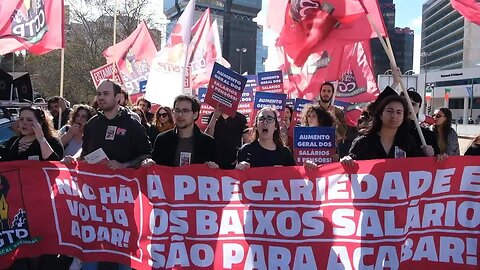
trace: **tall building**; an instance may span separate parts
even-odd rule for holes
[[[449,0],[428,0],[422,7],[422,30],[421,53],[422,51],[421,68],[422,72],[424,71],[453,69],[474,67],[480,64],[480,45],[478,41],[480,40],[480,26],[474,24],[464,19],[451,5]]]
[[[268,56],[268,47],[263,45],[263,26],[259,25],[258,24],[257,39],[257,43],[256,50],[257,48],[256,63],[256,73],[263,72],[265,71],[265,62]]]
[[[408,28],[403,28],[395,27],[395,5],[392,0],[379,0],[380,9],[384,20],[386,29],[389,35],[397,65],[401,69],[402,73],[413,69],[414,32],[414,31]],[[371,45],[374,70],[376,75],[383,74],[390,69],[390,62],[379,40],[377,39],[371,39]]]
[[[213,19],[217,19],[222,46],[223,57],[230,62],[232,69],[238,72],[247,72],[250,74],[255,74],[257,64],[256,60],[257,56],[257,23],[253,20],[261,10],[261,0],[197,0],[195,9],[194,20],[197,20],[206,9],[210,8]],[[168,34],[190,0],[164,0],[164,12],[170,23],[167,27]]]

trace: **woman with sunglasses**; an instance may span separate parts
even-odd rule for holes
[[[439,148],[441,154],[446,154],[449,156],[453,156],[460,155],[458,136],[455,130],[451,127],[452,121],[452,112],[447,108],[443,107],[436,110],[435,111],[433,116],[435,121],[434,125],[430,129],[435,132],[437,136],[437,140]]]
[[[32,106],[28,106],[20,109],[19,117],[18,121],[19,125],[19,136],[12,137],[5,145],[6,153],[2,157],[2,161],[29,160],[46,161],[59,161],[63,156],[63,147],[59,139],[57,138],[55,129],[53,127],[53,118],[49,113],[37,107]]]
[[[280,125],[278,121],[278,112],[273,108],[267,107],[260,110],[257,114],[254,125],[255,135],[253,142],[246,144],[240,148],[237,154],[237,162],[236,169],[245,170],[251,167],[284,166],[296,166],[295,161],[291,152],[285,145],[280,133]]]
[[[165,131],[167,131],[175,127],[173,119],[172,111],[169,107],[159,106],[154,116],[153,123],[150,128],[149,133],[150,140],[153,145],[157,136],[157,135]]]

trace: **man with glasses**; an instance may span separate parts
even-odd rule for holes
[[[152,159],[148,159],[143,162],[142,166],[148,166],[155,163],[161,165],[176,167],[194,164],[201,164],[205,163],[209,168],[219,168],[215,161],[215,140],[210,136],[200,131],[199,127],[194,123],[199,116],[200,104],[196,98],[184,95],[176,96],[173,108],[173,117],[176,127],[166,132],[159,134],[155,141],[152,153]]]

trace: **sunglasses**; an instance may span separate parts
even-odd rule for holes
[[[432,116],[435,118],[439,118],[446,117],[444,115],[436,114]]]
[[[159,117],[163,118],[168,117],[168,114],[166,113],[160,113],[156,115],[160,116]]]

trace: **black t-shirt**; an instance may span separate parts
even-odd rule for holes
[[[82,157],[100,148],[102,148],[110,160],[115,160],[122,163],[131,161],[143,155],[150,154],[151,150],[151,145],[145,129],[139,122],[132,117],[132,113],[125,108],[121,107],[118,115],[112,119],[107,119],[101,112],[91,118],[85,126],[84,130],[82,150]]]
[[[381,142],[380,136],[376,134],[369,134],[365,135],[361,135],[354,140],[350,149],[349,154],[354,160],[365,160],[380,159],[395,158],[396,153],[396,149],[398,149],[404,153],[406,157],[419,157],[423,156],[419,145],[416,144],[413,138],[408,134],[404,134],[403,136],[397,135],[391,148],[389,152],[390,153],[386,153]]]
[[[222,115],[217,120],[215,126],[214,136],[216,143],[216,155],[217,159],[216,162],[220,168],[225,169],[232,169],[235,167],[236,155],[238,150],[242,144],[242,136],[244,131],[247,127],[247,123],[246,118],[243,114],[236,112],[235,118],[229,117],[225,119]],[[213,114],[213,112],[209,117],[209,123]]]
[[[239,149],[237,156],[238,162],[245,161],[249,163],[251,167],[264,167],[280,165],[283,166],[295,166],[296,164],[294,158],[292,154],[288,148],[284,146],[275,148],[277,150],[269,150],[262,147],[257,140],[253,142],[245,145]]]
[[[470,146],[466,151],[464,155],[467,156],[480,156],[480,146],[476,144],[474,144]]]

